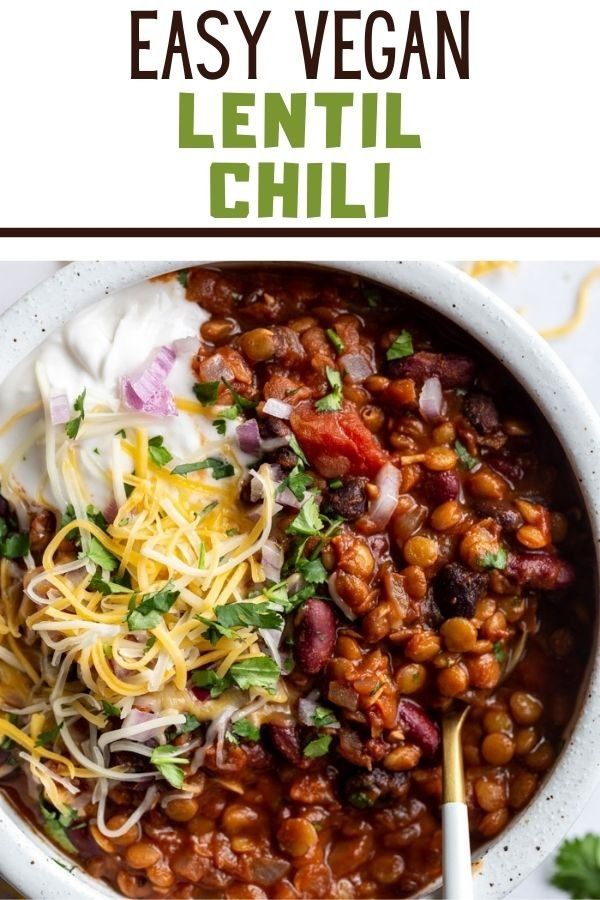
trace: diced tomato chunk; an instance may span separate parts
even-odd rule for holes
[[[291,413],[291,425],[298,440],[311,465],[324,477],[330,478],[348,475],[362,475],[373,477],[377,472],[389,459],[389,454],[382,448],[373,435],[363,423],[354,405],[346,403],[340,411],[317,412],[312,405],[303,404]]]

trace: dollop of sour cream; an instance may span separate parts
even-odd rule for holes
[[[200,326],[209,316],[199,305],[185,300],[183,287],[174,279],[146,282],[108,297],[88,307],[55,332],[17,366],[0,387],[0,474],[2,494],[15,505],[23,525],[31,505],[40,505],[62,513],[69,502],[69,491],[60,470],[66,452],[76,452],[78,484],[86,502],[104,511],[115,501],[111,474],[116,432],[132,426],[145,427],[150,437],[161,435],[176,462],[198,457],[199,449],[215,442],[215,430],[207,417],[179,409],[177,416],[155,417],[125,409],[121,401],[120,380],[144,367],[160,347],[188,338],[198,338]],[[76,441],[67,440],[64,425],[49,426],[48,398],[66,395],[71,408],[84,389],[86,417]],[[175,397],[193,400],[192,341],[189,349],[180,351],[165,384]],[[118,449],[123,472],[132,472],[132,458]]]

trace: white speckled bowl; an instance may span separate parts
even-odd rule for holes
[[[591,405],[565,366],[531,327],[486,288],[449,265],[428,262],[366,263],[330,263],[332,267],[373,279],[408,294],[463,328],[501,361],[523,385],[546,418],[562,444],[583,493],[597,548],[600,535],[600,491],[596,468],[600,453],[600,424]],[[600,769],[600,668],[597,655],[598,624],[587,683],[582,690],[572,731],[555,767],[531,803],[483,854],[476,868],[476,896],[481,899],[502,897],[535,868],[562,838],[593,788]],[[120,288],[127,287],[147,277],[192,264],[169,261],[136,263],[76,263],[68,266],[21,299],[0,318],[0,380],[51,331],[83,307]],[[56,862],[71,863],[42,837],[31,830],[6,800],[0,797],[0,865],[3,875],[26,896],[60,900],[92,900],[115,895],[104,885],[76,869],[71,873]]]

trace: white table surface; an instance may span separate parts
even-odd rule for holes
[[[560,324],[568,319],[574,307],[578,287],[583,277],[599,263],[528,262],[519,264],[516,270],[499,270],[484,277],[484,282],[521,313],[537,328],[541,329]],[[597,337],[600,333],[600,278],[590,293],[591,302],[584,326],[572,334],[552,342],[554,348],[572,370],[594,403],[596,409],[600,410],[600,373]],[[57,270],[63,263],[43,262],[0,262],[0,313],[24,293]],[[550,886],[548,880],[553,870],[553,859],[546,859],[536,871],[508,896],[512,900],[544,900],[566,896],[561,892]],[[600,784],[586,804],[582,797],[582,812],[568,836],[582,835],[590,831],[600,831]]]

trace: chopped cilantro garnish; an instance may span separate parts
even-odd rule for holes
[[[218,505],[218,501],[213,501],[206,505],[196,516],[196,522],[198,523],[205,519]]]
[[[102,700],[102,706],[104,714],[108,717],[116,716],[120,717],[121,713],[120,709],[106,700]]]
[[[15,532],[7,535],[0,540],[0,557],[8,559],[20,559],[28,554],[30,547],[30,542],[28,534]]]
[[[308,466],[308,461],[302,449],[299,444],[295,434],[292,433],[289,437],[288,442],[289,446],[298,457],[304,466]]]
[[[326,371],[327,380],[332,389],[331,393],[327,394],[315,403],[315,407],[319,412],[330,411],[336,411],[342,408],[343,397],[341,375],[337,370],[327,366]]]
[[[200,404],[206,406],[210,406],[215,404],[217,399],[220,381],[211,382],[195,383],[193,387],[193,391]]]
[[[88,505],[86,511],[87,518],[99,528],[106,533],[108,529],[108,523],[103,513],[98,509],[92,505]]]
[[[189,761],[186,757],[178,755],[180,748],[168,744],[157,746],[153,751],[149,761],[156,767],[164,779],[170,784],[177,789],[181,788],[184,780],[184,772],[182,766],[189,764]]]
[[[257,656],[244,660],[238,660],[230,667],[229,674],[233,682],[242,690],[247,690],[252,687],[261,687],[271,691],[275,689],[280,673],[277,663],[269,657],[263,656]]]
[[[160,591],[144,596],[141,603],[128,612],[126,619],[130,631],[150,630],[157,627],[161,623],[163,614],[169,611],[179,596],[179,591],[174,589],[173,582],[169,581]]]
[[[192,683],[196,686],[210,690],[211,697],[216,698],[226,690],[230,686],[231,682],[226,678],[220,678],[214,670],[210,669],[196,670],[192,675]]]
[[[66,423],[65,430],[68,438],[75,439],[79,432],[81,425],[85,418],[85,411],[84,406],[86,394],[86,389],[84,389],[82,393],[78,395],[74,403],[74,411],[78,414]]]
[[[44,747],[54,743],[60,732],[65,722],[62,722],[53,728],[39,734],[35,742],[35,747]]]
[[[479,558],[479,564],[486,569],[492,569],[505,570],[507,563],[507,552],[502,546],[495,553],[491,551],[487,551]]]
[[[309,742],[303,749],[303,754],[306,758],[313,759],[324,755],[328,752],[332,739],[332,735],[321,735],[320,737]]]
[[[214,620],[210,620],[197,614],[199,620],[208,626],[205,636],[212,644],[216,644],[222,635],[231,639],[234,635],[232,629],[240,626],[282,630],[284,623],[281,615],[270,608],[268,603],[262,602],[255,603],[242,601],[227,604],[216,607]]]
[[[503,663],[507,657],[506,653],[499,640],[493,643],[493,649],[494,655],[496,659],[499,663]]]
[[[593,898],[600,897],[600,836],[589,833],[582,837],[564,841],[559,850],[555,863],[555,872],[551,880],[552,884],[566,892],[573,898]]]
[[[188,280],[188,270],[179,270],[176,276],[179,283],[185,288],[187,288]]]
[[[312,476],[302,470],[299,465],[296,465],[283,481],[278,489],[278,493],[288,487],[298,500],[302,500],[307,489],[312,486],[313,482]]]
[[[103,545],[96,537],[91,535],[87,554],[80,554],[81,557],[85,556],[97,565],[104,571],[112,572],[118,565],[118,561]]]
[[[326,334],[328,338],[334,347],[337,355],[340,355],[344,352],[345,346],[342,340],[338,335],[333,328],[326,329]]]
[[[221,418],[222,419],[215,419],[212,423],[216,430],[219,435],[223,436],[226,432],[226,423],[225,419]]]
[[[341,488],[343,486],[343,482],[339,479],[334,479],[329,482],[328,487],[333,490],[337,490]]]
[[[177,735],[191,732],[197,729],[200,725],[200,723],[196,716],[188,714],[185,714],[185,722],[177,727]]]
[[[350,794],[348,798],[350,802],[355,808],[362,809],[368,808],[372,806],[374,801],[367,793],[363,792],[356,792],[351,794]]]
[[[301,558],[297,563],[296,568],[299,574],[301,574],[305,581],[311,584],[321,584],[327,580],[327,572],[320,558],[314,559]]]
[[[247,410],[256,408],[257,402],[249,400],[241,395],[235,390],[230,382],[223,378],[223,382],[230,392],[232,396],[234,404],[239,411]]]
[[[209,458],[199,462],[184,464],[175,467],[171,470],[171,474],[184,476],[192,472],[210,468],[212,471],[212,477],[216,480],[232,476],[234,473],[234,469],[232,465],[226,461],[218,458]]]
[[[411,334],[404,329],[393,342],[386,352],[386,357],[388,361],[403,358],[412,355],[414,351]]]
[[[288,527],[287,532],[291,534],[304,535],[310,536],[318,534],[324,527],[324,523],[320,515],[319,509],[316,500],[314,496],[310,496],[294,519]]]
[[[454,446],[455,451],[462,467],[470,471],[478,465],[478,460],[469,453],[462,443],[458,440],[456,440]]]
[[[78,816],[76,811],[67,807],[67,812],[61,814],[56,810],[51,810],[46,807],[42,800],[40,800],[40,810],[43,822],[43,826],[44,830],[49,837],[64,850],[70,853],[77,853],[77,849],[68,836],[66,829],[71,826]]]
[[[368,285],[362,285],[362,291],[363,295],[367,303],[370,308],[376,308],[380,302],[382,298],[381,293],[378,289],[372,286]]]
[[[338,720],[332,710],[322,706],[318,705],[311,717],[312,723],[316,728],[329,726],[338,724]]]
[[[246,718],[241,718],[234,723],[231,728],[231,733],[237,738],[248,741],[255,742],[259,740],[260,736],[260,730],[258,726],[251,724]]]
[[[130,580],[126,572],[123,578],[107,581],[103,579],[101,573],[97,571],[92,577],[90,583],[90,587],[94,590],[104,595],[119,594],[129,593],[131,591]]]
[[[164,438],[161,434],[150,439],[148,443],[148,455],[150,459],[156,466],[161,467],[172,461],[173,457],[169,450],[164,445]]]

